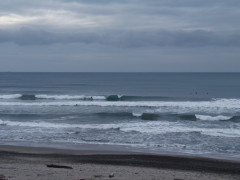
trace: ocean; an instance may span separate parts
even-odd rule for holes
[[[141,149],[148,152],[173,152],[189,154],[213,154],[226,157],[239,157],[240,151],[240,73],[0,73],[0,144],[33,145],[54,144],[68,147],[72,145],[81,147],[82,144],[122,147]]]

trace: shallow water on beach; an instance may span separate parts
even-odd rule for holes
[[[19,143],[23,142],[45,144],[49,143],[72,144],[97,144],[120,145],[145,148],[150,150],[169,151],[198,154],[211,153],[215,154],[236,155],[240,154],[240,73],[0,73],[0,143],[14,142]]]

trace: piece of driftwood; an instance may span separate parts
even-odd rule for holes
[[[68,166],[61,165],[51,164],[47,164],[46,166],[50,168],[61,168],[70,169],[74,169],[72,167]]]

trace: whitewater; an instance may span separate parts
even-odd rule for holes
[[[24,73],[0,73],[0,144],[50,144],[75,145],[88,144],[117,145],[133,147],[141,147],[152,152],[167,151],[197,154],[224,154],[224,156],[237,156],[240,152],[240,74],[207,73],[139,73]]]

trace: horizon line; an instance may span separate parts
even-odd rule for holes
[[[152,71],[145,71],[147,72],[142,71],[130,72],[132,71],[122,72],[123,71],[116,72],[112,71],[114,72],[108,71],[85,71],[87,72],[81,71],[83,72],[79,71],[44,71],[46,72],[42,71],[0,71],[0,73],[240,73],[240,71],[232,71],[234,72],[226,71],[205,71],[207,72],[199,71],[182,71],[184,72],[176,71],[168,71],[170,72],[166,71],[166,72],[164,71],[160,72],[156,71],[150,72]]]

